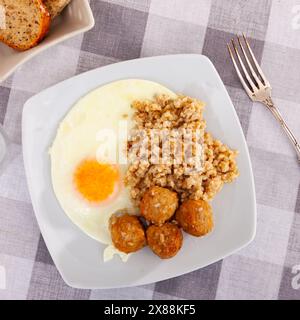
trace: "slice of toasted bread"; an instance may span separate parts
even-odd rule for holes
[[[51,19],[49,12],[41,0],[0,0],[0,6],[4,7],[5,17],[5,28],[0,29],[0,40],[10,46],[18,50],[23,51],[31,48],[38,44],[44,37],[49,30]]]
[[[47,7],[52,19],[53,19],[60,14],[65,7],[72,1],[70,0],[43,0],[43,1],[46,6]]]

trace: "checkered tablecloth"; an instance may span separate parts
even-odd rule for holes
[[[10,151],[12,161],[0,178],[0,299],[300,299],[300,242],[300,167],[295,158],[294,150],[271,115],[263,106],[250,101],[241,87],[229,59],[225,46],[234,34],[244,31],[249,37],[259,61],[272,84],[274,99],[291,128],[300,140],[300,0],[104,0],[90,0],[96,23],[95,28],[87,33],[51,48],[33,59],[17,70],[12,77],[0,84],[0,120],[13,143]],[[45,88],[84,71],[123,60],[141,57],[176,53],[202,53],[211,59],[219,72],[235,105],[249,146],[255,178],[258,210],[258,226],[256,238],[248,247],[229,257],[205,268],[177,278],[141,287],[109,290],[79,290],[68,287],[61,278],[48,253],[37,225],[27,187],[22,156],[21,129],[21,117],[23,105],[28,98]]]

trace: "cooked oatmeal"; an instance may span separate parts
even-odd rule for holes
[[[129,165],[125,179],[125,183],[130,187],[133,200],[139,203],[146,190],[153,186],[165,187],[177,192],[181,201],[188,199],[202,200],[211,200],[224,184],[233,181],[239,174],[236,162],[237,151],[232,150],[220,141],[213,138],[210,133],[205,132],[206,123],[203,117],[204,104],[200,101],[186,96],[178,96],[174,100],[164,95],[156,97],[154,101],[137,101],[131,106],[135,109],[134,118],[135,126],[132,131],[128,144],[128,153]]]

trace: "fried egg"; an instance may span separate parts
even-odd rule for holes
[[[104,253],[105,261],[117,253],[126,261],[126,255],[119,252],[113,247],[109,229],[109,220],[112,214],[122,211],[134,214],[138,212],[131,202],[129,190],[123,183],[127,168],[127,164],[122,160],[125,155],[126,143],[124,148],[124,127],[127,131],[132,127],[133,123],[131,119],[133,114],[132,103],[135,100],[153,99],[155,95],[166,94],[172,97],[176,96],[173,92],[158,83],[142,80],[131,79],[114,82],[103,86],[88,94],[75,104],[59,125],[56,136],[50,149],[51,165],[51,172],[53,189],[62,209],[75,225],[92,238],[108,246],[108,250]],[[122,130],[123,135],[119,136]]]

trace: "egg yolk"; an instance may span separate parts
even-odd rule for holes
[[[77,189],[83,197],[87,200],[91,202],[98,203],[103,201],[109,198],[113,193],[115,189],[117,183],[119,179],[119,173],[116,167],[108,164],[100,163],[95,159],[87,159],[80,163],[76,169],[74,175],[74,181]]]

